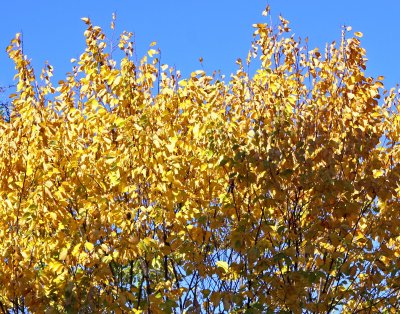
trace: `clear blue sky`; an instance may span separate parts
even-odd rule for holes
[[[83,33],[86,25],[79,18],[89,16],[94,23],[108,30],[113,11],[117,13],[117,31],[127,30],[135,33],[136,37],[138,54],[142,55],[152,41],[156,41],[162,52],[162,62],[176,66],[185,75],[199,68],[199,57],[203,57],[205,70],[210,71],[220,69],[226,76],[236,69],[235,60],[239,57],[245,57],[250,46],[253,29],[251,24],[268,21],[260,15],[267,2],[262,0],[169,0],[154,0],[150,1],[138,0],[71,0],[67,1],[43,0],[30,1],[26,0],[4,1],[0,8],[0,60],[1,66],[0,85],[11,85],[14,72],[12,64],[5,52],[5,48],[16,33],[22,31],[24,36],[24,50],[32,60],[37,74],[46,60],[55,67],[55,79],[61,79],[70,69],[70,59],[78,57],[84,48]],[[291,21],[291,27],[296,36],[309,37],[310,46],[324,48],[326,42],[340,39],[341,25],[352,25],[354,31],[363,31],[362,46],[367,49],[368,65],[368,75],[375,76],[384,75],[386,88],[400,82],[400,25],[398,21],[400,10],[400,0],[382,0],[378,2],[370,0],[340,0],[332,1],[310,0],[269,0],[272,15],[276,17],[280,14]]]

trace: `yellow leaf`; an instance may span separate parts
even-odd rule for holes
[[[186,80],[182,80],[181,81],[180,80],[178,84],[180,85],[178,86],[184,87],[188,84]]]
[[[157,50],[153,49],[151,49],[148,51],[148,55],[151,57],[154,57],[152,56],[158,53]]]
[[[221,268],[226,272],[228,272],[229,268],[229,266],[227,262],[223,261],[217,261],[216,264],[217,267]]]
[[[376,178],[381,177],[384,173],[384,171],[380,170],[373,170],[373,177]]]
[[[208,164],[205,163],[201,165],[200,169],[202,172],[206,170],[208,168]]]
[[[107,264],[111,262],[113,258],[112,257],[111,255],[107,255],[103,257],[102,258],[102,262]]]
[[[105,243],[101,244],[101,249],[106,253],[110,252],[109,251],[109,247],[105,244],[103,244]]]
[[[270,5],[267,5],[263,12],[262,13],[263,16],[268,16],[268,14],[270,11]]]
[[[169,152],[172,153],[174,151],[177,140],[177,137],[172,137],[170,140],[170,144],[167,144],[166,146]]]
[[[59,258],[61,261],[65,260],[68,254],[68,250],[69,249],[65,248],[60,252],[59,257]]]
[[[88,251],[92,251],[94,249],[94,245],[92,243],[88,242],[85,243],[85,247]]]
[[[120,182],[120,173],[118,169],[117,171],[111,172],[109,175],[110,183],[111,187],[117,186]]]
[[[60,272],[63,269],[64,265],[57,261],[52,261],[48,264],[50,269],[56,273]]]
[[[363,33],[361,32],[355,32],[354,34],[355,36],[360,38],[363,37]]]
[[[28,163],[26,171],[26,175],[29,176],[33,173],[33,170],[31,165],[28,161]]]
[[[192,132],[193,131],[194,138],[198,138],[199,136],[199,131],[200,125],[198,124],[196,124],[193,128]]]
[[[86,17],[84,17],[80,19],[86,23],[86,24],[90,24],[90,19]]]

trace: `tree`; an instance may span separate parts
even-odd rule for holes
[[[246,61],[237,60],[238,70],[227,82],[198,70],[183,80],[178,71],[160,63],[153,46],[138,64],[132,60],[133,46],[130,33],[122,33],[118,47],[124,55],[118,60],[111,59],[104,32],[85,18],[86,49],[65,79],[56,85],[51,82],[52,67],[47,64],[38,81],[28,60],[22,53],[20,36],[16,36],[7,50],[16,67],[17,92],[11,96],[12,106],[10,121],[0,121],[0,270],[0,310],[4,313],[90,313],[96,312],[193,313],[257,313],[261,312],[320,313],[396,312],[400,308],[399,279],[400,211],[399,192],[400,162],[399,142],[400,126],[398,95],[395,90],[383,91],[383,78],[366,77],[365,51],[360,46],[360,32],[350,38],[344,28],[340,44],[329,44],[324,53],[309,49],[289,34],[288,20],[281,18],[277,29],[265,24],[256,24],[253,46]],[[252,76],[246,69],[254,57],[259,61],[259,69]]]

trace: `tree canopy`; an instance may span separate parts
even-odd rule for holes
[[[237,60],[237,72],[226,78],[200,70],[183,79],[177,70],[159,62],[159,51],[154,45],[140,61],[135,60],[131,33],[124,32],[116,44],[107,39],[103,31],[84,17],[86,48],[63,81],[52,83],[52,65],[46,65],[40,77],[36,77],[28,59],[23,53],[20,35],[15,36],[7,50],[16,67],[16,93],[11,95],[12,109],[9,120],[0,120],[0,310],[4,313],[143,313],[332,313],[337,310],[346,313],[396,313],[400,308],[400,157],[399,146],[400,124],[398,91],[383,89],[382,77],[367,77],[365,51],[360,45],[361,34],[344,29],[339,42],[328,44],[325,51],[309,50],[307,43],[291,35],[287,20],[281,17],[278,25],[256,24],[252,47],[246,60]],[[253,74],[249,69],[250,63],[258,68]]]

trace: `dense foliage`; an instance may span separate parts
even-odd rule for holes
[[[23,55],[20,36],[16,36],[7,50],[16,67],[17,92],[11,98],[13,108],[10,119],[0,121],[0,310],[4,313],[94,313],[98,312],[193,313],[257,313],[261,312],[318,313],[397,312],[400,307],[400,191],[399,184],[400,174],[398,94],[393,90],[383,91],[382,76],[377,79],[365,76],[366,62],[364,49],[360,47],[359,32],[353,38],[345,28],[340,43],[327,45],[325,52],[310,49],[290,35],[287,21],[282,18],[276,28],[265,24],[256,24],[253,46],[246,61],[237,60],[238,71],[227,80],[198,70],[185,80],[181,78],[178,71],[160,63],[157,50],[152,47],[141,61],[135,62],[131,33],[123,33],[117,46],[124,56],[112,59],[112,53],[117,54],[101,30],[86,19],[86,49],[65,79],[54,86],[51,81],[52,67],[46,64],[39,81],[35,76],[29,60]],[[248,66],[252,62],[260,67],[254,74],[249,74]]]

